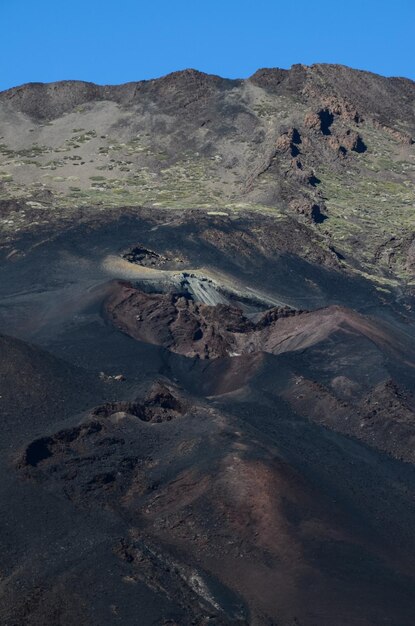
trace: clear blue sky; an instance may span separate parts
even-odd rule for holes
[[[260,67],[289,67],[295,63],[333,62],[388,75],[406,76],[415,79],[415,0],[323,0],[319,2],[300,0],[152,0],[0,0],[0,90],[30,81],[51,81],[63,79],[79,79],[102,83],[118,83],[156,77],[172,71],[189,67],[228,77],[246,77]]]

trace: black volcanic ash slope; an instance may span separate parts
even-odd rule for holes
[[[415,422],[412,181],[414,83],[403,79],[388,79],[338,66],[318,66],[259,71],[247,81],[230,81],[189,70],[157,80],[112,87],[73,82],[28,85],[0,94],[0,222],[0,429],[0,623],[10,626],[80,625],[281,626],[412,626],[414,622],[415,503]]]

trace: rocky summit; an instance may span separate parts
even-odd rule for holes
[[[387,78],[342,66],[321,65],[259,70],[247,80],[230,80],[188,69],[153,80],[108,87],[76,81],[26,84],[0,93],[0,500],[0,622],[6,626],[230,626],[414,626],[415,616],[415,83],[405,78]]]

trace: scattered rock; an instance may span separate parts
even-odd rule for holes
[[[166,385],[160,382],[156,382],[152,387],[143,401],[127,402],[129,401],[111,402],[94,409],[92,413],[94,416],[107,418],[119,413],[133,416],[145,422],[156,423],[161,423],[170,421],[185,414],[187,410],[187,405],[184,401],[179,399],[179,394]]]
[[[312,200],[305,198],[296,198],[289,203],[289,208],[299,214],[304,216],[311,222],[318,224],[322,223],[328,217],[325,213],[326,209],[324,202],[320,201],[321,202],[317,203]]]
[[[113,381],[118,382],[122,382],[126,380],[125,376],[123,374],[111,375],[106,374],[102,371],[101,371],[99,376],[102,381],[109,382]]]
[[[279,136],[276,142],[276,148],[277,152],[289,152],[292,157],[296,157],[300,152],[298,145],[301,144],[301,137],[297,129],[291,128],[286,132]]]
[[[414,141],[413,137],[409,134],[405,132],[399,130],[386,125],[380,122],[376,118],[373,121],[374,126],[379,129],[385,131],[392,137],[404,145],[413,145]]]

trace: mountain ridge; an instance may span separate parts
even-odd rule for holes
[[[9,88],[0,92],[0,100],[6,100],[31,89],[38,89],[50,91],[50,95],[68,87],[83,87],[87,90],[85,94],[81,94],[83,103],[97,97],[104,99],[109,98],[126,102],[125,98],[137,95],[137,91],[150,87],[168,85],[175,83],[182,83],[184,87],[189,87],[191,83],[210,83],[217,86],[234,86],[249,82],[253,82],[261,86],[274,88],[292,77],[296,87],[310,79],[321,77],[327,79],[333,73],[362,78],[393,86],[400,87],[405,86],[408,91],[412,91],[412,98],[415,91],[415,82],[411,79],[404,77],[388,77],[360,69],[353,69],[341,64],[318,63],[308,66],[301,64],[295,64],[288,69],[274,68],[260,68],[247,78],[225,78],[218,75],[206,73],[193,68],[188,68],[172,72],[154,79],[147,79],[116,84],[102,84],[74,79],[48,82],[31,82]]]
[[[415,83],[332,65],[295,66],[289,70],[261,69],[247,80],[229,80],[188,69],[154,80],[110,87],[71,81],[23,86],[0,94],[0,427],[6,436],[0,439],[0,621],[11,626],[108,626],[238,626],[380,626],[413,626],[415,574],[415,339]]]

